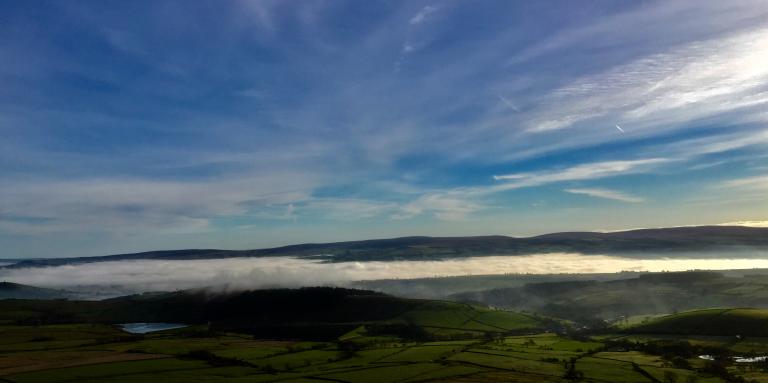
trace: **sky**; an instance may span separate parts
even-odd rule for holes
[[[607,230],[768,220],[768,1],[367,1],[0,1],[0,258],[86,256],[163,249],[196,248],[249,249],[287,244],[418,235],[529,235],[568,230]]]

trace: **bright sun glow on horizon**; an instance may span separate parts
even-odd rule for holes
[[[768,228],[768,221],[738,221],[736,222],[732,222],[720,224],[720,225],[725,226],[740,226],[751,227]]]

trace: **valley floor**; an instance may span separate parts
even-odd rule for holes
[[[768,373],[759,364],[710,361],[695,356],[682,359],[650,354],[616,346],[617,341],[629,344],[677,339],[670,336],[606,336],[576,340],[551,333],[478,339],[426,342],[406,342],[390,337],[372,337],[353,332],[335,342],[298,342],[259,340],[247,335],[234,333],[216,334],[199,327],[172,330],[142,335],[131,335],[111,326],[86,324],[37,326],[0,326],[0,383],[112,382],[340,382],[492,382],[505,381],[541,383],[571,381],[598,382],[711,382],[743,381],[768,382]],[[748,355],[768,350],[768,338],[736,339],[724,337],[687,338],[690,344],[725,348]]]

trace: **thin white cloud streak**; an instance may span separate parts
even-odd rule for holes
[[[438,11],[438,7],[432,5],[428,5],[423,7],[420,11],[413,15],[409,22],[412,25],[417,25],[422,23],[428,19],[432,14]]]
[[[395,63],[395,67],[396,71],[399,71],[405,60],[407,55],[421,49],[428,44],[430,39],[424,37],[425,33],[425,29],[421,25],[431,18],[433,14],[439,10],[438,6],[426,5],[409,19],[409,25],[407,35],[405,41],[402,45],[400,58]]]
[[[567,181],[571,181],[590,180],[644,172],[649,171],[659,165],[670,162],[670,159],[662,158],[649,158],[649,159],[610,161],[583,164],[561,170],[493,176],[494,180],[503,181],[511,180],[512,181],[488,188],[485,192],[495,192],[542,185]]]
[[[718,161],[702,163],[688,167],[690,168],[687,169],[692,170],[698,170],[707,169],[719,166],[728,163],[728,161]]]
[[[524,174],[508,174],[504,175],[494,175],[493,178],[495,180],[516,180],[529,178],[531,176]]]
[[[327,219],[350,220],[356,220],[384,216],[398,209],[398,204],[393,202],[378,201],[362,199],[348,198],[312,198],[303,206],[298,209],[315,214]]]
[[[574,188],[570,189],[566,189],[563,191],[574,194],[580,194],[598,198],[613,200],[631,203],[641,203],[645,201],[645,199],[641,197],[635,196],[622,192],[613,190],[598,188]]]
[[[737,189],[757,191],[768,190],[768,175],[760,175],[758,176],[741,178],[737,179],[728,180],[722,183],[721,187]]]
[[[554,183],[572,181],[584,181],[642,173],[652,172],[665,165],[689,161],[702,156],[726,152],[753,147],[768,146],[768,130],[749,130],[731,134],[723,134],[709,137],[685,140],[657,148],[653,151],[668,156],[661,158],[650,158],[635,160],[608,161],[583,164],[564,169],[526,173],[496,175],[492,178],[497,181],[510,181],[496,186],[477,189],[484,193],[490,193],[527,187],[539,186]],[[759,183],[757,179],[739,181],[748,184]]]
[[[208,260],[163,261],[159,260],[107,262],[55,267],[20,269],[0,269],[0,279],[37,286],[58,288],[91,287],[118,288],[125,292],[171,290],[224,285],[234,289],[331,285],[343,285],[353,281],[396,278],[404,279],[425,277],[517,273],[548,274],[555,273],[603,273],[624,271],[673,271],[697,269],[733,269],[768,268],[768,259],[748,258],[755,255],[746,253],[724,254],[722,258],[704,259],[686,258],[634,259],[600,255],[585,256],[577,254],[556,253],[528,256],[494,256],[433,261],[361,262],[329,263],[291,258],[243,258]]]
[[[503,103],[511,109],[516,112],[520,112],[520,111],[519,107],[514,104],[506,98],[503,96],[499,94],[498,97]]]
[[[721,153],[753,147],[765,146],[768,147],[768,130],[758,129],[760,130],[752,130],[735,133],[722,134],[708,137],[684,140],[658,148],[662,151],[665,151],[682,159],[689,159],[698,156]]]
[[[401,207],[398,212],[394,213],[390,218],[397,219],[406,219],[425,214],[433,214],[437,219],[449,221],[453,221],[462,220],[472,213],[482,209],[482,206],[467,199],[459,196],[454,196],[448,193],[432,193],[424,195],[413,201]]]

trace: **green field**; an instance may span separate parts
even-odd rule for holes
[[[424,301],[426,302],[390,321],[392,323],[412,324],[423,328],[433,335],[442,336],[461,335],[459,334],[479,335],[486,332],[502,333],[511,331],[541,328],[541,320],[532,316],[514,312],[493,310],[470,305],[444,301]]]
[[[356,382],[475,382],[498,381],[531,382],[726,382],[723,377],[706,370],[707,363],[693,355],[686,359],[689,367],[672,366],[669,357],[632,350],[614,350],[612,342],[632,340],[627,344],[646,344],[671,341],[669,335],[619,335],[576,339],[552,333],[457,340],[418,342],[389,337],[387,342],[368,342],[364,326],[342,340],[323,342],[259,340],[245,334],[229,333],[205,333],[196,328],[179,329],[142,335],[131,335],[109,325],[73,324],[68,325],[18,326],[0,326],[0,381],[7,383],[113,382],[126,383],[155,381],[172,382],[309,382],[315,381]],[[747,349],[756,352],[768,350],[768,341],[758,338],[734,342],[728,337],[689,338],[688,342],[725,347],[734,352]],[[768,382],[768,373],[756,366],[740,366],[732,363],[724,367],[731,378],[745,378],[745,382]],[[448,326],[464,323],[456,320],[463,315],[460,311],[455,317],[441,318],[440,324]]]
[[[768,361],[739,362],[737,358],[768,356],[768,310],[746,309],[714,309],[693,311],[639,321],[620,327],[592,329],[570,322],[533,314],[505,311],[456,302],[396,298],[370,292],[328,288],[235,293],[211,299],[195,293],[134,296],[97,302],[2,300],[0,306],[0,383],[151,382],[375,382],[388,383],[405,382],[606,382],[690,383],[695,382],[768,382]],[[159,315],[178,319],[187,314],[197,319],[191,326],[141,335],[126,333],[113,323],[129,318],[141,318],[144,323]]]

